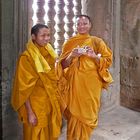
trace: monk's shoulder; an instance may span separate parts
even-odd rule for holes
[[[73,43],[74,39],[75,41],[75,36],[71,37],[67,40],[64,42],[64,46],[65,45]]]
[[[75,37],[70,37],[69,39],[64,42],[62,47],[62,51],[64,51],[64,52],[72,49],[73,47],[74,42],[75,44]]]
[[[19,62],[23,63],[27,61],[30,62],[32,61],[32,57],[31,56],[27,50],[24,51],[24,52],[20,54],[19,58]]]
[[[92,40],[96,43],[98,44],[99,43],[103,41],[103,39],[99,37],[95,36],[91,36]]]

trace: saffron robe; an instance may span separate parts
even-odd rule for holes
[[[102,89],[107,87],[113,80],[108,70],[112,63],[112,54],[111,50],[107,47],[103,40],[97,37],[88,35],[89,34],[83,35],[77,34],[77,35],[69,39],[63,46],[61,55],[57,65],[57,73],[59,80],[58,84],[59,90],[59,100],[61,105],[61,109],[64,114],[64,115],[67,120],[67,139],[70,140],[89,140],[90,135],[93,129],[97,126],[98,122],[98,114],[100,106],[100,98]],[[69,67],[68,67],[63,70],[62,66],[61,65],[62,60],[66,59],[74,47],[75,48],[79,46],[80,47],[88,46],[92,48],[95,52],[96,54],[100,54],[101,56],[99,62],[96,61],[96,60],[85,55],[83,55],[78,58],[74,58],[71,63]]]
[[[23,131],[25,132],[24,137],[25,140],[51,140],[58,137],[60,133],[61,125],[61,116],[60,107],[56,96],[57,92],[57,81],[55,73],[55,60],[57,56],[54,51],[50,44],[48,44],[44,47],[40,47],[36,45],[30,40],[27,44],[27,48],[20,57],[17,65],[13,88],[12,98],[11,100],[14,110],[18,112],[19,118],[24,124],[24,129]],[[32,128],[30,124],[28,124],[27,113],[25,106],[25,102],[29,98],[32,109],[35,114],[37,118],[37,124],[34,128],[33,126]],[[49,133],[47,132],[49,129]]]

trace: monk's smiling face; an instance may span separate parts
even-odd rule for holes
[[[37,44],[41,47],[44,47],[46,44],[47,46],[47,44],[50,40],[50,30],[47,28],[40,28],[37,34],[35,35],[36,34],[32,34],[32,38],[33,42]]]
[[[91,28],[91,24],[88,18],[83,16],[82,17],[78,17],[76,21],[76,28],[78,33],[81,34],[88,34]]]

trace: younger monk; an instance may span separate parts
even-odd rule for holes
[[[89,140],[92,132],[98,123],[98,114],[100,106],[100,102],[101,92],[103,88],[107,88],[108,84],[112,83],[112,78],[108,70],[112,63],[112,51],[106,45],[102,39],[95,36],[90,36],[89,32],[91,28],[91,21],[89,17],[85,15],[81,15],[77,17],[76,21],[77,35],[71,38],[63,45],[62,52],[60,59],[57,66],[57,72],[59,80],[58,87],[59,85],[59,98],[61,106],[61,109],[64,114],[64,116],[67,120],[67,140]]]
[[[24,140],[57,140],[60,133],[61,121],[61,117],[60,108],[56,96],[57,91],[56,78],[54,70],[55,66],[55,60],[57,56],[52,47],[49,43],[50,37],[50,32],[49,28],[45,25],[41,24],[37,24],[31,28],[31,40],[28,41],[26,50],[22,53],[18,61],[17,65],[15,78],[13,87],[12,100],[12,105],[14,110],[18,112],[19,118],[23,124],[23,134]]]

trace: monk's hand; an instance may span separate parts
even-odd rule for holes
[[[83,53],[80,51],[78,50],[82,49],[78,46],[79,47],[74,48],[71,52],[69,56],[72,58],[78,57],[82,55]]]
[[[92,48],[87,46],[86,48],[87,50],[86,55],[92,58],[94,58],[98,63],[99,61],[101,56],[98,56],[102,54],[96,54]]]
[[[72,50],[66,59],[65,59],[61,62],[63,69],[69,66],[74,58],[77,58],[81,56],[82,54],[83,56],[83,52],[79,51],[81,48],[79,46],[73,49]]]
[[[38,125],[37,124],[37,118],[34,112],[28,112],[28,120],[29,124],[33,125],[34,126]]]
[[[87,56],[94,58],[98,57],[97,56],[93,49],[92,48],[87,46],[86,48],[87,50],[86,55],[87,53]]]

